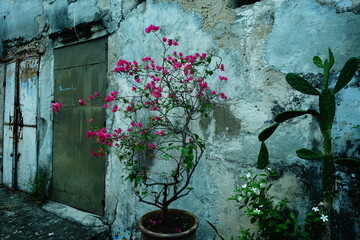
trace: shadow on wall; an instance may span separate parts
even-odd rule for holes
[[[262,0],[229,0],[228,7],[233,8],[237,8],[241,7],[245,5],[250,5],[260,1]]]

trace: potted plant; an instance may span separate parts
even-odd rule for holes
[[[210,89],[207,79],[213,77],[222,82],[228,79],[223,76],[214,74],[218,71],[224,71],[224,66],[221,62],[221,58],[212,54],[201,54],[185,55],[180,52],[173,52],[169,53],[172,48],[178,45],[178,40],[160,37],[158,33],[159,26],[151,25],[145,29],[145,33],[153,33],[162,45],[161,59],[158,64],[154,58],[148,57],[143,57],[140,62],[134,61],[119,60],[114,71],[126,79],[130,91],[124,92],[113,91],[103,99],[105,103],[104,107],[109,109],[121,119],[123,128],[116,127],[111,129],[103,128],[88,130],[87,137],[96,139],[101,146],[100,150],[92,152],[96,155],[105,155],[108,150],[114,151],[124,165],[127,172],[126,179],[133,183],[134,192],[141,202],[157,207],[159,210],[147,214],[141,218],[138,224],[141,231],[143,239],[195,239],[195,232],[199,222],[195,216],[182,210],[175,210],[168,208],[173,202],[191,193],[190,181],[199,164],[205,149],[205,141],[191,129],[191,123],[207,115],[213,105],[228,98],[223,92],[218,92]],[[99,93],[94,93],[89,99],[100,98]],[[80,105],[86,105],[85,100],[79,100]]]

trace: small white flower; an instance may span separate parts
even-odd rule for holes
[[[269,171],[273,170],[272,169],[268,167],[267,170]]]
[[[267,185],[265,183],[261,183],[260,186],[262,188],[263,188]]]
[[[313,207],[312,210],[316,212],[319,212],[319,208],[317,207]]]
[[[260,214],[261,210],[260,210],[257,208],[253,210],[253,213],[256,214]]]
[[[243,198],[240,196],[238,196],[237,199],[238,201],[242,201]]]
[[[261,208],[264,206],[262,205],[258,206]]]
[[[246,188],[247,186],[246,182],[245,184],[242,185],[242,188]]]
[[[246,178],[250,178],[251,177],[251,173],[247,173],[246,176]]]
[[[328,216],[327,216],[323,214],[322,213],[320,219],[324,222],[328,221]]]

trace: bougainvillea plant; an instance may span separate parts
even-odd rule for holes
[[[104,128],[92,129],[87,132],[87,137],[95,139],[101,146],[99,150],[92,152],[95,156],[99,155],[103,156],[110,150],[116,154],[124,165],[127,173],[126,179],[133,183],[134,191],[140,201],[160,208],[166,214],[170,204],[180,198],[188,195],[191,190],[190,181],[205,150],[205,142],[194,131],[190,123],[207,116],[212,107],[223,102],[227,97],[224,93],[210,88],[210,81],[221,81],[216,85],[220,88],[222,83],[227,81],[227,77],[217,74],[225,70],[221,58],[212,54],[200,53],[189,55],[170,50],[180,44],[177,40],[160,37],[159,32],[160,26],[151,25],[145,29],[145,33],[154,34],[162,46],[161,59],[158,63],[154,58],[145,57],[138,61],[132,61],[122,60],[118,61],[114,70],[126,81],[127,90],[112,91],[109,95],[103,98],[97,93],[87,97],[91,100],[104,100],[104,107],[120,118],[122,128]],[[86,106],[87,102],[82,98],[78,104]],[[53,106],[54,110],[59,111],[59,104]]]

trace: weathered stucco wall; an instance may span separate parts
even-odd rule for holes
[[[260,144],[257,137],[260,131],[271,124],[275,115],[284,110],[306,109],[316,106],[317,100],[294,91],[285,81],[286,72],[295,72],[311,78],[311,82],[315,84],[321,79],[319,71],[312,63],[312,57],[318,55],[325,59],[328,46],[333,50],[336,62],[334,70],[338,71],[350,56],[360,57],[359,1],[295,0],[262,0],[254,4],[241,6],[235,1],[201,0],[196,1],[180,0],[154,0],[138,1],[134,0],[80,1],[59,0],[15,1],[7,0],[0,12],[0,34],[3,46],[0,52],[7,61],[20,51],[10,50],[21,44],[25,48],[36,39],[41,40],[42,46],[30,48],[42,53],[40,70],[39,113],[39,163],[51,171],[52,129],[52,115],[50,108],[53,91],[53,46],[65,43],[50,40],[47,36],[87,22],[101,21],[105,27],[97,35],[95,30],[90,38],[108,34],[109,91],[120,87],[120,92],[128,89],[125,83],[111,72],[118,59],[138,60],[145,56],[155,56],[158,49],[152,36],[145,35],[143,29],[152,23],[161,26],[160,35],[178,38],[180,44],[177,51],[189,53],[214,51],[223,58],[229,80],[220,84],[214,79],[211,84],[227,94],[229,99],[225,105],[214,109],[210,118],[201,120],[192,127],[207,140],[207,152],[193,180],[194,192],[171,207],[187,209],[196,214],[201,221],[198,233],[198,240],[216,239],[215,234],[204,220],[212,221],[225,236],[238,235],[240,230],[251,226],[249,220],[232,202],[226,201],[234,187],[240,182],[240,175],[250,168],[254,169]],[[302,147],[321,149],[320,133],[313,119],[308,116],[285,123],[268,141],[272,167],[278,170],[280,176],[271,191],[279,198],[286,197],[291,201],[290,205],[303,217],[305,211],[318,204],[321,199],[321,163],[307,162],[296,157],[295,150]],[[115,157],[109,156],[107,165],[105,214],[109,223],[113,223],[114,233],[119,227],[136,232],[136,220],[152,208],[137,202],[128,182],[123,181],[122,167]],[[353,126],[359,124],[360,108],[359,71],[350,85],[339,93],[333,137],[336,155],[360,158],[360,130],[354,130]],[[335,200],[338,239],[360,239],[359,193],[355,189],[353,172],[339,167],[338,196]],[[76,42],[88,39],[74,28],[76,37],[71,41]],[[112,124],[113,119],[109,119],[107,124]],[[0,97],[3,92],[0,86]]]

